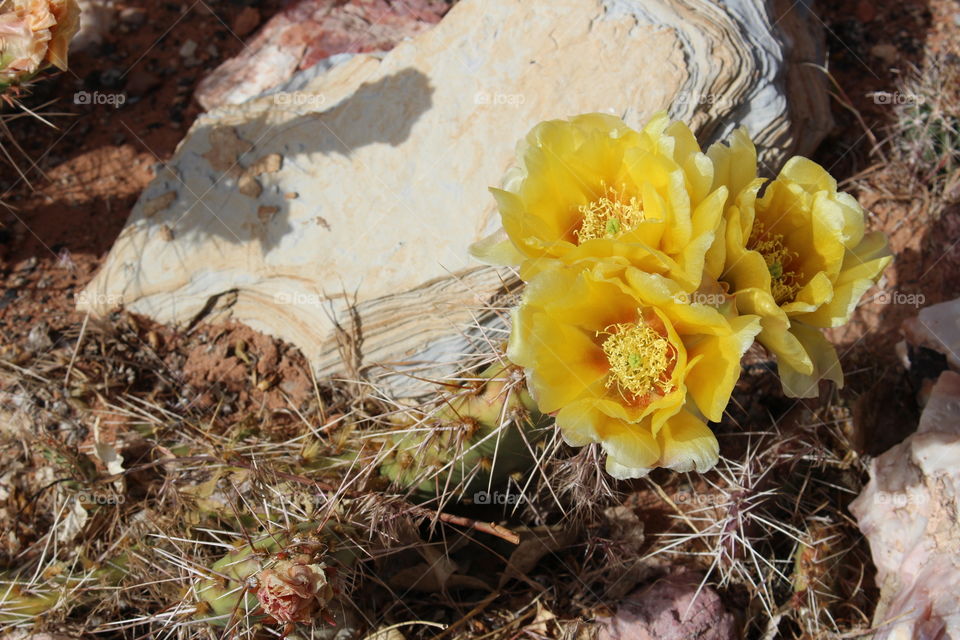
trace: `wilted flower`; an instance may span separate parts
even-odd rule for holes
[[[319,614],[323,613],[334,595],[334,591],[328,579],[329,568],[324,563],[314,564],[301,563],[289,560],[280,560],[271,567],[260,572],[257,578],[258,582],[257,597],[265,613],[279,623],[310,622]]]
[[[741,313],[759,315],[763,326],[758,338],[776,357],[785,393],[794,397],[816,396],[820,379],[830,379],[842,386],[843,376],[834,346],[822,335],[821,328],[840,326],[848,321],[860,298],[875,282],[892,259],[885,236],[881,232],[865,233],[864,212],[853,196],[837,190],[837,182],[819,165],[803,157],[790,158],[776,179],[766,184],[762,197],[758,195],[765,182],[756,178],[757,153],[744,128],[735,132],[729,146],[716,144],[707,151],[717,169],[716,178],[730,186],[731,200],[725,211],[726,230],[707,254],[707,274],[727,284]]]
[[[567,121],[547,121],[535,126],[517,148],[521,165],[507,172],[502,189],[492,189],[501,215],[503,230],[473,246],[473,255],[491,264],[520,265],[521,278],[529,280],[555,260],[568,265],[583,259],[619,256],[646,272],[664,274],[690,290],[698,288],[704,265],[704,253],[714,240],[728,192],[725,186],[714,187],[713,166],[685,124],[670,121],[665,113],[658,114],[639,132],[628,127],[619,117],[596,113],[577,116]]]
[[[683,286],[663,276],[641,271],[618,257],[544,269],[529,282],[523,301],[514,317],[507,357],[527,369],[530,387],[542,412],[554,414],[566,441],[575,447],[598,441],[607,453],[607,471],[617,478],[640,477],[654,467],[704,471],[717,462],[718,441],[703,419],[720,420],[740,371],[740,359],[760,328],[756,316],[727,317],[711,305],[692,304]]]
[[[79,18],[80,10],[76,0],[0,0],[0,85],[6,85],[30,77],[48,63],[62,70],[67,69],[67,55],[70,40],[79,28]]]

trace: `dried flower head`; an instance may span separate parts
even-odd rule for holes
[[[307,623],[324,613],[327,605],[334,596],[334,590],[329,581],[329,568],[323,563],[310,564],[293,560],[281,560],[272,566],[260,572],[257,579],[258,584],[257,597],[265,613],[279,623]]]
[[[63,70],[67,69],[67,55],[70,40],[79,28],[79,6],[75,0],[0,0],[0,84],[8,85],[29,77],[48,64]]]

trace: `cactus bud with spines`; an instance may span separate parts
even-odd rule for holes
[[[399,432],[390,437],[380,471],[383,476],[422,499],[453,494],[464,496],[476,491],[506,487],[509,479],[530,470],[534,460],[531,449],[541,438],[548,418],[540,413],[525,387],[520,369],[495,363],[483,371],[476,380],[468,382],[433,412],[419,418],[411,410],[393,417]]]
[[[316,523],[306,522],[294,527],[292,531],[275,532],[260,537],[251,542],[245,541],[210,566],[210,577],[201,579],[194,585],[198,604],[195,617],[215,625],[226,625],[247,615],[273,614],[275,621],[284,622],[275,611],[263,611],[258,597],[262,577],[279,572],[281,580],[291,573],[309,574],[313,581],[315,603],[299,603],[298,612],[314,611],[318,617],[329,619],[330,615],[324,607],[334,591],[329,583],[336,571],[334,567],[350,567],[358,556],[329,523],[319,528]]]

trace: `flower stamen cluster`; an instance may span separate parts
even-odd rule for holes
[[[599,238],[617,239],[625,232],[635,229],[645,218],[640,200],[635,196],[627,197],[625,184],[619,190],[601,181],[601,196],[587,204],[578,206],[578,211],[583,216],[579,227],[574,233],[580,243]]]
[[[758,252],[764,259],[771,277],[771,286],[772,294],[777,304],[784,304],[793,301],[802,287],[803,274],[792,269],[792,265],[799,256],[796,252],[790,250],[785,244],[782,234],[768,232],[762,222],[755,222],[751,236],[746,245],[748,249]]]
[[[674,389],[669,376],[676,361],[676,352],[665,337],[648,325],[641,317],[636,323],[621,323],[607,327],[600,335],[607,335],[601,346],[610,366],[610,375],[606,383],[607,388],[616,387],[625,399],[644,404],[649,404],[651,394],[665,395]]]

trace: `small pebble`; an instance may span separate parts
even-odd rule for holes
[[[196,51],[198,46],[196,42],[192,40],[188,40],[182,44],[178,52],[180,56],[184,58],[188,58],[193,57]]]
[[[139,7],[128,7],[121,10],[119,14],[119,19],[121,23],[133,27],[140,27],[145,22],[147,15],[146,9]]]
[[[894,45],[887,43],[882,43],[873,46],[870,50],[871,55],[879,58],[889,65],[892,65],[896,63],[900,57],[900,54],[898,50]]]
[[[38,260],[36,256],[33,256],[21,261],[14,266],[14,272],[23,272],[27,273],[33,271],[36,267],[38,263]]]
[[[256,8],[248,6],[241,10],[239,14],[234,19],[231,26],[232,30],[237,36],[242,38],[251,32],[259,25],[261,18],[259,11]]]

